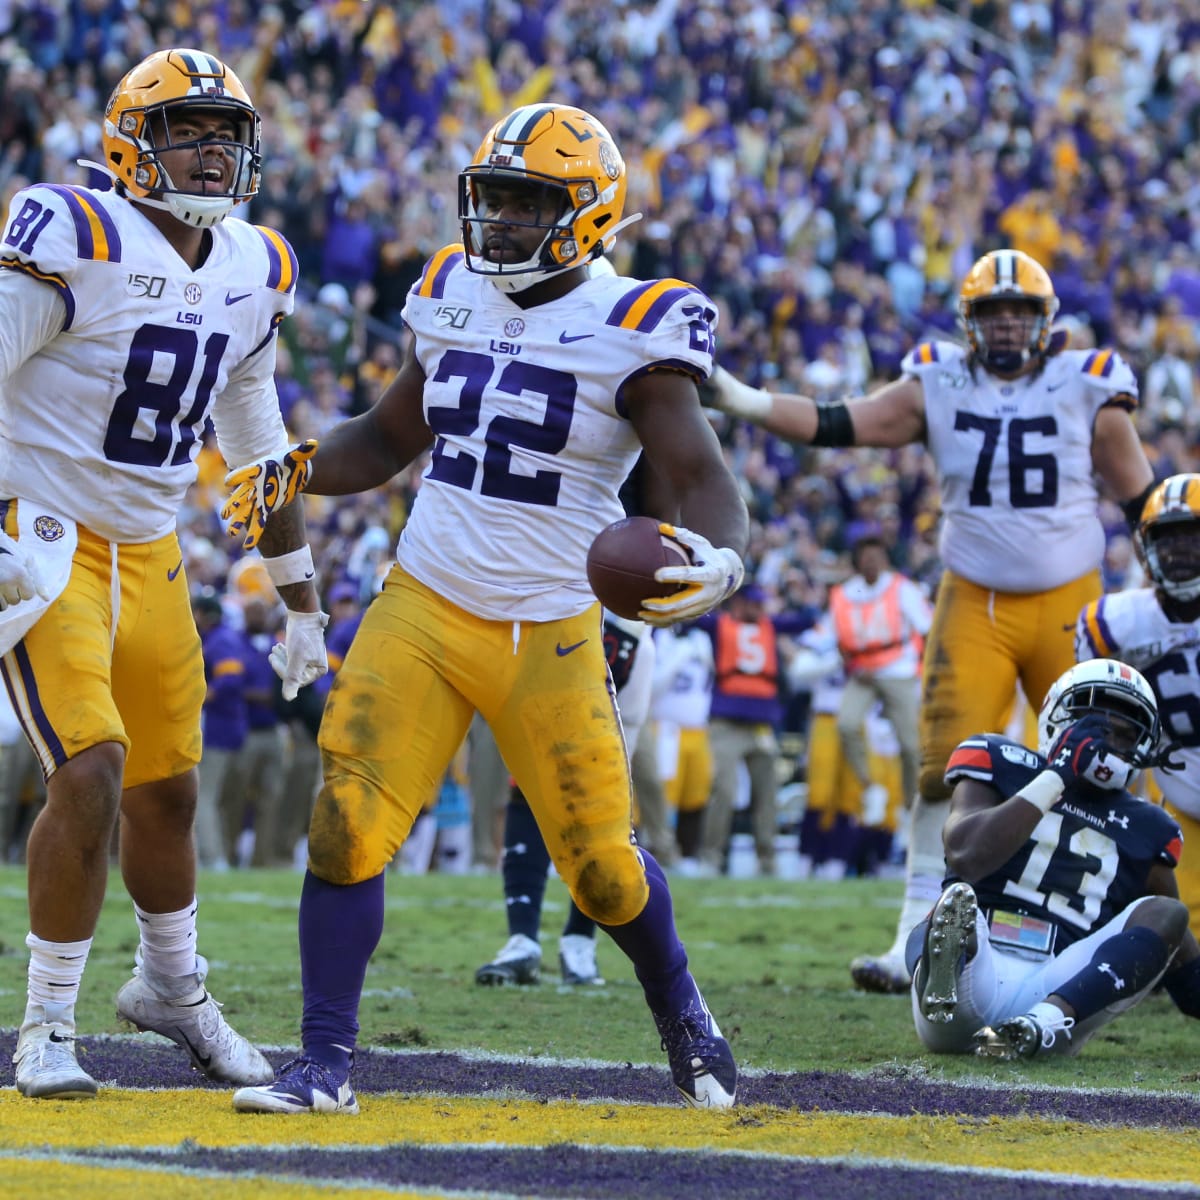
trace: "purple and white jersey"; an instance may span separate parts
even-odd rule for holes
[[[170,533],[187,488],[197,476],[195,460],[206,421],[212,416],[223,453],[231,466],[279,451],[288,445],[273,382],[276,325],[292,310],[297,263],[286,241],[277,232],[229,217],[209,231],[212,241],[206,261],[193,271],[137,205],[113,191],[41,184],[19,191],[11,203],[0,252],[0,496],[37,500],[114,542],[145,543]]]
[[[631,380],[654,370],[679,370],[703,381],[711,373],[716,308],[703,292],[675,278],[649,281],[595,274],[562,298],[523,309],[485,277],[466,270],[461,246],[451,245],[435,254],[410,292],[402,315],[415,336],[416,356],[425,375],[424,414],[435,436],[431,459],[396,552],[403,568],[462,608],[484,619],[539,622],[575,616],[596,602],[586,582],[586,552],[598,531],[626,514],[616,492],[640,455],[640,442],[624,409],[622,391]],[[438,505],[422,503],[426,488],[438,492]]]

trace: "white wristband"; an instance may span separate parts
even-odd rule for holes
[[[275,557],[263,557],[263,563],[272,582],[276,588],[287,585],[312,581],[316,575],[310,546],[306,544],[297,550]]]
[[[751,421],[759,421],[768,417],[772,407],[772,394],[765,390],[751,387],[738,380],[722,367],[716,366],[710,379],[719,400],[719,408],[730,415]]]
[[[1050,770],[1043,770],[1015,794],[1015,798],[1020,798],[1037,808],[1044,814],[1048,813],[1061,796],[1065,787],[1063,779],[1056,773]]]

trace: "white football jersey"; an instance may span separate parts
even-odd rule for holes
[[[397,549],[397,560],[410,573],[464,609],[488,620],[545,621],[577,615],[596,601],[586,582],[586,553],[597,532],[625,515],[617,494],[640,453],[640,442],[622,407],[622,388],[634,378],[654,369],[679,370],[703,381],[711,373],[716,308],[699,289],[675,279],[644,281],[608,275],[592,277],[560,299],[523,310],[487,278],[467,271],[461,246],[447,246],[430,260],[408,297],[402,316],[415,335],[415,352],[425,375],[424,414],[435,436],[431,459]]]
[[[714,652],[712,638],[703,629],[692,627],[678,633],[671,629],[656,630],[654,635],[658,651],[652,713],[656,720],[672,723],[683,728],[704,728],[708,722],[715,676]]]
[[[61,300],[61,323],[49,330],[0,340],[0,495],[40,501],[114,542],[148,542],[171,532],[187,488],[197,476],[195,460],[210,411],[227,460],[234,466],[280,450],[288,444],[273,385],[275,327],[292,310],[297,261],[287,242],[275,231],[230,218],[211,228],[212,250],[201,267],[192,271],[136,204],[112,191],[42,184],[23,189],[12,200],[0,253],[0,321],[51,293]]]
[[[1164,613],[1154,588],[1137,588],[1104,595],[1083,608],[1076,629],[1076,657],[1079,662],[1098,657],[1116,658],[1144,674],[1157,697],[1164,739],[1182,746],[1173,756],[1185,763],[1183,771],[1155,771],[1155,779],[1169,803],[1187,816],[1200,820],[1200,622],[1172,622]]]
[[[1046,591],[1078,578],[1099,567],[1106,542],[1097,511],[1098,497],[1091,458],[1092,428],[1098,410],[1117,395],[1137,397],[1136,377],[1114,350],[1067,350],[1048,359],[1042,372],[1015,380],[1004,380],[978,368],[971,374],[966,349],[948,341],[918,344],[905,358],[901,370],[922,382],[930,453],[939,479],[944,516],[939,547],[947,568],[981,587],[1003,592],[1024,593]]]

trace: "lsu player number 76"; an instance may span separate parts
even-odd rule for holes
[[[776,434],[824,447],[925,445],[932,459],[942,500],[941,555],[944,565],[922,671],[919,793],[911,809],[904,904],[892,946],[883,954],[864,955],[850,963],[855,983],[869,990],[903,992],[910,981],[903,954],[907,933],[937,900],[943,864],[942,827],[949,797],[943,769],[956,744],[979,729],[1003,729],[1018,686],[1027,697],[1040,697],[1073,661],[1072,633],[1081,607],[1101,594],[1099,567],[1105,548],[1097,479],[1122,503],[1132,528],[1153,485],[1153,473],[1130,416],[1137,404],[1137,381],[1131,368],[1113,348],[1071,349],[1052,327],[1060,305],[1049,273],[1026,253],[1003,248],[983,255],[960,284],[959,311],[964,339],[921,342],[905,357],[901,377],[860,398],[819,406],[809,397],[765,392],[716,373],[716,403]]]

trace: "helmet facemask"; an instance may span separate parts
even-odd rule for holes
[[[963,281],[958,308],[973,358],[986,369],[1004,376],[1016,376],[1028,365],[1045,357],[1051,348],[1051,326],[1060,306],[1049,275],[1035,259],[1020,251],[999,250],[987,253],[975,263]],[[988,308],[1001,302],[1029,309],[1029,313],[989,313]]]
[[[1186,473],[1169,477],[1158,485],[1146,501],[1134,536],[1135,546],[1147,574],[1162,594],[1180,603],[1188,603],[1200,599],[1200,475]]]
[[[510,293],[519,292],[555,273],[580,265],[592,255],[582,256],[572,228],[580,212],[575,200],[585,203],[588,195],[595,199],[595,188],[588,180],[575,188],[585,196],[573,198],[570,186],[558,180],[528,172],[515,172],[492,168],[469,167],[459,177],[459,215],[463,225],[464,243],[472,271],[492,276],[497,286]],[[517,262],[489,257],[490,244],[512,240],[506,230],[535,229],[544,233],[534,252]],[[515,219],[523,208],[528,210],[528,220]]]
[[[202,101],[185,100],[157,105],[143,110],[128,110],[118,118],[117,135],[137,148],[133,175],[137,185],[161,200],[172,214],[187,224],[203,228],[217,223],[238,203],[256,194],[261,160],[258,150],[258,114],[235,99],[206,99]],[[232,119],[236,132],[232,139],[206,137],[176,142],[171,135],[171,118],[189,112],[220,113]],[[232,182],[225,190],[211,192],[188,191],[188,185],[195,187],[212,168],[205,155],[215,143],[232,162]],[[159,156],[164,151],[178,152],[192,149],[194,155],[182,168],[176,164],[174,179]]]
[[[1048,322],[1041,302],[1030,298],[993,297],[974,301],[965,306],[964,320],[975,355],[983,367],[1001,374],[1016,374],[1040,351],[1048,335]],[[998,311],[1002,306],[1020,305],[1020,313]]]
[[[1148,572],[1159,588],[1172,598],[1184,602],[1200,599],[1200,526],[1195,521],[1181,522],[1163,523],[1150,530],[1144,544],[1144,550]]]

